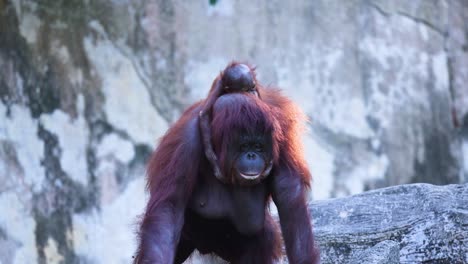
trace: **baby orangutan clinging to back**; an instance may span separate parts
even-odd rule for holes
[[[241,93],[243,92],[250,93],[258,97],[260,97],[257,87],[257,82],[254,70],[255,69],[245,64],[233,62],[227,66],[214,81],[211,89],[203,107],[199,114],[200,118],[200,126],[205,154],[213,168],[215,177],[220,180],[224,179],[220,170],[217,158],[212,146],[211,141],[210,119],[213,106],[217,99],[224,94],[231,93]]]

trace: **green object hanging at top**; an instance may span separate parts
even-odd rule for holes
[[[210,5],[215,5],[217,2],[217,0],[209,0]]]

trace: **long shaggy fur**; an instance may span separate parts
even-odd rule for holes
[[[231,199],[231,193],[240,190],[251,196],[253,204],[266,206],[266,202],[271,195],[278,208],[283,236],[290,263],[318,263],[319,255],[314,245],[311,223],[306,203],[304,189],[310,187],[311,176],[306,164],[300,141],[306,119],[298,107],[278,90],[263,87],[257,83],[259,98],[244,94],[217,97],[210,94],[206,100],[198,102],[185,111],[181,117],[164,135],[149,161],[147,169],[147,186],[150,196],[142,220],[139,233],[139,245],[134,263],[170,263],[174,261],[181,262],[199,245],[212,245],[212,248],[203,248],[203,252],[214,252],[235,263],[271,263],[280,256],[277,229],[264,207],[253,215],[260,219],[266,213],[265,221],[262,231],[252,236],[244,236],[234,228],[229,219],[205,218],[189,209],[189,205],[200,185],[210,191],[215,189],[223,196],[221,200]],[[271,137],[274,165],[272,174],[257,186],[247,187],[240,187],[225,185],[216,179],[204,152],[203,143],[198,124],[200,111],[207,102],[215,102],[213,119],[211,123],[213,145],[221,162],[226,162],[227,151],[241,134],[249,135],[261,133]],[[204,235],[190,237],[190,227],[195,224],[203,230],[193,229],[200,234],[210,234],[216,237],[213,241],[208,241]],[[211,227],[221,227],[220,232],[233,235],[236,239],[229,241],[223,236],[217,237],[219,232],[213,233]],[[229,204],[221,204],[215,199],[215,205],[221,207],[226,206],[233,217],[238,207],[232,209]],[[222,77],[221,73],[213,84]],[[249,201],[245,205],[247,210]]]

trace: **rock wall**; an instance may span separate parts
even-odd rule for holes
[[[133,230],[144,205],[144,170],[146,160],[160,137],[187,106],[206,95],[213,78],[232,59],[252,62],[258,66],[259,80],[268,85],[279,86],[304,109],[311,120],[304,142],[314,181],[313,195],[315,199],[344,196],[379,187],[414,182],[441,184],[468,182],[468,6],[465,0],[438,1],[434,0],[394,1],[373,0],[331,1],[325,0],[284,2],[279,0],[241,1],[100,0],[94,1],[64,0],[0,0],[0,263],[128,263],[135,248]]]

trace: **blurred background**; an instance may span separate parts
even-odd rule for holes
[[[311,120],[304,141],[307,159],[314,178],[312,197],[316,199],[345,196],[380,187],[419,182],[443,185],[468,182],[468,0],[313,0],[288,1],[204,0],[189,1],[148,0],[0,0],[0,263],[129,263],[135,249],[137,216],[142,213],[146,198],[144,177],[146,160],[163,134],[187,106],[206,96],[214,77],[232,60],[246,61],[256,65],[259,81],[268,86],[278,86],[304,110]]]

